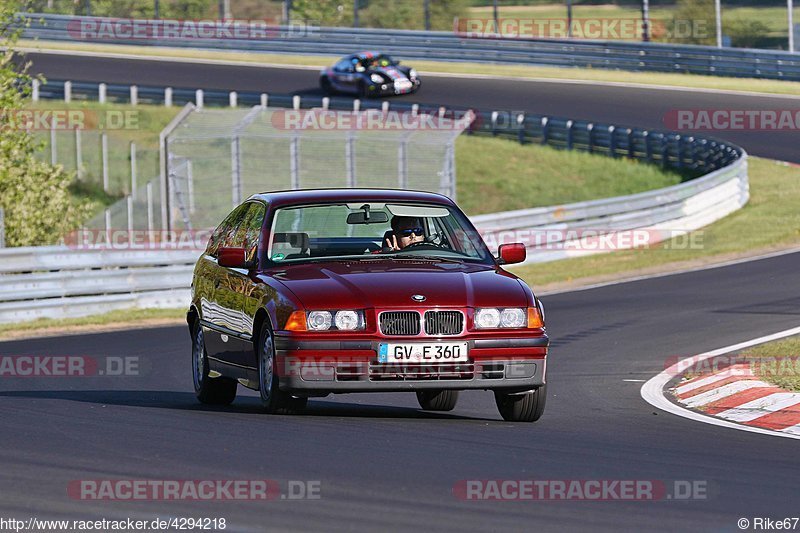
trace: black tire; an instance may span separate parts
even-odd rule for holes
[[[419,404],[423,410],[436,411],[452,411],[456,406],[458,399],[459,391],[451,390],[444,390],[442,391],[417,391],[416,394]]]
[[[276,366],[274,338],[272,331],[266,321],[262,326],[259,338],[258,353],[259,392],[263,410],[268,413],[286,412],[290,408],[292,397],[279,389],[279,381]]]
[[[547,393],[546,384],[534,390],[520,394],[507,394],[497,391],[495,393],[495,399],[498,410],[504,420],[514,422],[535,422],[540,418],[544,411]]]
[[[196,396],[201,403],[212,405],[230,405],[235,399],[238,385],[237,381],[229,378],[221,377],[213,378],[209,377],[209,364],[204,342],[203,331],[198,319],[192,323],[192,357],[193,379]]]
[[[320,86],[324,94],[329,95],[333,93],[333,91],[331,83],[328,77],[324,76],[320,78]]]

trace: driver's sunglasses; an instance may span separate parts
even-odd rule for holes
[[[417,228],[411,228],[399,230],[398,233],[402,236],[408,237],[412,235],[413,234],[418,236],[423,235],[423,228],[419,227],[415,227]]]

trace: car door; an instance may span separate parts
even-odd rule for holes
[[[335,75],[334,78],[334,87],[338,90],[346,92],[355,92],[357,88],[357,82],[360,78],[355,69],[355,65],[350,58],[341,61],[334,66],[333,70]]]
[[[214,359],[232,363],[236,358],[230,342],[232,337],[239,335],[241,330],[241,319],[235,308],[236,304],[230,290],[228,269],[218,264],[218,248],[232,246],[238,229],[250,208],[250,203],[239,206],[231,212],[213,234],[204,259],[204,285],[206,286],[200,299],[206,348],[209,356]]]

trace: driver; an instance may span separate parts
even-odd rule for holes
[[[425,238],[422,220],[416,217],[400,216],[394,216],[391,221],[392,232],[392,237],[386,239],[385,248],[389,251],[398,251],[407,247],[424,242]]]

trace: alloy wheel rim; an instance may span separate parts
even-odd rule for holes
[[[269,400],[271,395],[273,376],[274,371],[273,364],[273,344],[272,337],[268,335],[264,342],[261,359],[261,387],[260,387],[262,399]]]
[[[195,340],[193,348],[194,384],[197,391],[202,387],[204,376],[205,358],[202,327],[198,327],[195,337]]]

